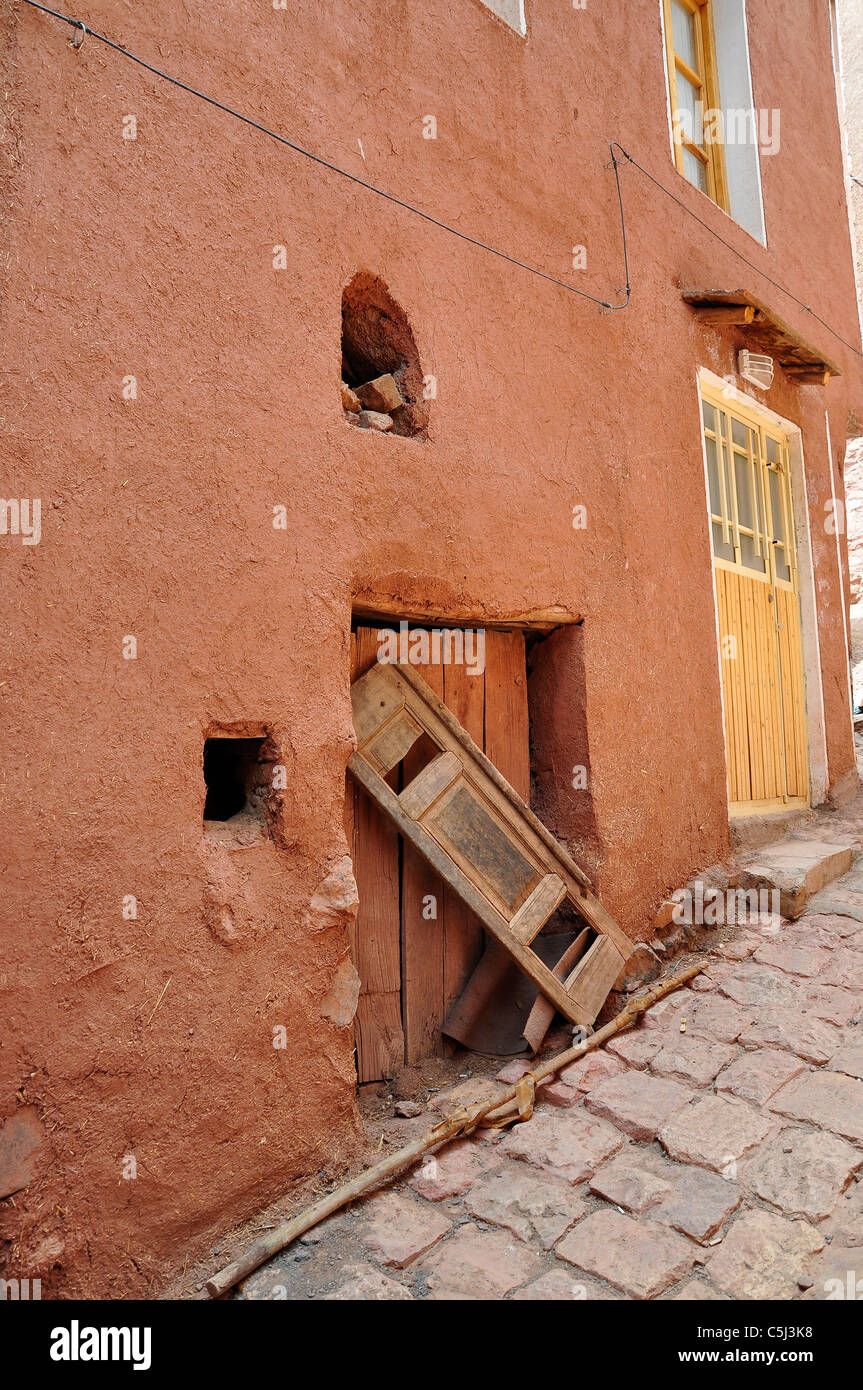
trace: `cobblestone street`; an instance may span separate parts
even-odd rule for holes
[[[331,1218],[244,1282],[238,1296],[253,1299],[676,1299],[681,1300],[854,1298],[863,1274],[863,1104],[863,863],[818,893],[795,922],[765,915],[726,931],[709,952],[707,969],[690,985],[656,1004],[635,1027],[619,1034],[540,1088],[533,1118],[508,1130],[485,1130],[427,1157],[399,1182]],[[394,1147],[422,1135],[447,1109],[492,1094],[527,1068],[521,1062],[506,1065],[495,1080],[468,1079],[435,1095],[424,1114],[390,1123],[387,1140]],[[861,846],[861,821],[832,817],[819,838]]]

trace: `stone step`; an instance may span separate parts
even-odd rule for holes
[[[761,848],[740,861],[741,887],[776,889],[780,894],[780,911],[784,917],[798,918],[806,909],[812,897],[851,869],[855,852],[854,845],[818,840],[787,838]]]

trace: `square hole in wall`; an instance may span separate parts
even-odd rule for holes
[[[265,815],[263,796],[265,788],[262,778],[261,750],[266,740],[262,737],[210,737],[204,742],[203,767],[206,790],[203,818],[205,822],[226,822],[241,814],[264,823]]]

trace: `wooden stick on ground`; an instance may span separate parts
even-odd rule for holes
[[[222,1295],[272,1256],[336,1211],[380,1185],[410,1165],[424,1153],[474,1129],[482,1123],[493,1123],[524,1113],[525,1077],[497,1098],[455,1112],[421,1137],[357,1176],[302,1212],[256,1239],[244,1253],[206,1281],[207,1292],[214,1298]],[[584,1041],[531,1069],[527,1076],[533,1087],[627,1027],[656,1002],[690,980],[705,967],[706,961],[689,966],[669,979],[662,981],[631,1001],[617,1016]]]

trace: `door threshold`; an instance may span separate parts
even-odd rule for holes
[[[729,804],[729,818],[737,819],[755,816],[781,815],[785,813],[811,809],[807,798],[799,798],[779,799],[759,801],[733,802]]]

